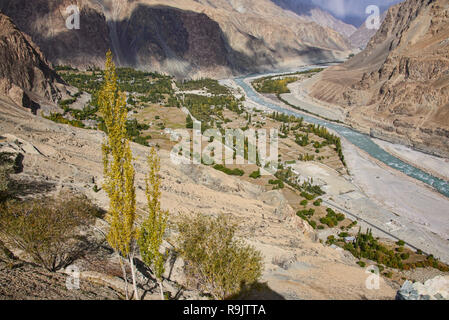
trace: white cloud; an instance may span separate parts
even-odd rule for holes
[[[392,5],[401,1],[402,0],[312,0],[313,3],[333,13],[336,17],[359,16],[365,14],[365,10],[367,6],[372,5],[377,5],[383,7]]]

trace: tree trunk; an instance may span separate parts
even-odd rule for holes
[[[163,288],[162,281],[163,280],[159,281],[158,281],[160,289],[161,299],[161,300],[165,300]]]
[[[137,286],[136,275],[134,264],[134,259],[133,261],[134,256],[132,255],[130,255],[129,259],[130,263],[132,278],[134,290],[134,294],[135,300],[140,300],[140,299]]]
[[[122,269],[124,279],[125,283],[125,290],[126,300],[129,300],[128,283],[127,279],[126,268],[125,268],[123,259],[120,255],[120,265]]]

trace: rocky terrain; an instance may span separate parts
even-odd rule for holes
[[[327,102],[346,107],[349,113],[347,123],[372,135],[383,139],[412,146],[419,150],[445,157],[449,157],[449,122],[448,118],[449,96],[449,2],[441,0],[433,1],[409,0],[390,8],[380,29],[371,40],[364,51],[342,65],[331,68],[317,77],[311,91],[313,97]]]
[[[63,86],[62,81],[53,70],[40,50],[33,42],[30,37],[20,31],[7,16],[0,14],[0,94],[21,106],[31,109],[35,114],[39,106],[37,100],[42,98],[46,100],[53,101],[58,100],[61,96],[60,90]]]
[[[360,27],[349,36],[349,40],[351,44],[354,48],[357,48],[364,49],[367,45],[373,36],[377,33],[377,29],[368,29],[365,22]],[[381,17],[381,22],[383,22],[385,18],[387,12],[384,12]]]
[[[449,300],[449,277],[438,276],[436,278],[428,280],[424,283],[417,282],[413,283],[409,281],[406,281],[398,292],[397,297],[398,300]]]
[[[160,155],[162,162],[162,207],[170,211],[170,220],[174,222],[179,214],[195,212],[213,215],[223,212],[239,222],[238,235],[262,252],[265,268],[262,281],[267,284],[267,289],[255,294],[258,299],[274,298],[283,299],[393,299],[395,292],[394,286],[381,280],[381,290],[370,291],[365,286],[366,271],[355,264],[356,260],[349,254],[326,247],[316,240],[310,226],[297,216],[282,193],[276,190],[266,191],[261,186],[240,180],[208,167],[200,165],[178,165],[173,163],[168,152],[161,150]],[[102,209],[107,210],[109,202],[104,191],[95,188],[102,185],[103,175],[101,144],[105,135],[100,131],[86,130],[55,123],[41,117],[40,113],[33,115],[30,110],[20,105],[19,101],[0,93],[0,152],[15,155],[18,170],[12,175],[13,185],[9,190],[22,199],[56,195],[67,191],[86,195]],[[0,239],[0,294],[3,299],[121,299],[124,293],[118,258],[106,244],[97,246],[74,263],[80,268],[81,286],[80,291],[68,291],[65,286],[67,276],[60,273],[51,273],[32,263],[28,256]],[[186,289],[179,290],[185,283],[182,260],[168,261],[165,287],[177,299],[199,298],[199,292]],[[140,214],[145,206],[144,179],[146,172],[145,158],[149,151],[147,147],[133,144],[136,171],[137,199]],[[43,107],[58,108],[44,90],[39,92],[39,82],[27,87],[27,83],[17,83],[24,88],[28,88],[39,98]],[[55,80],[55,73],[40,54],[42,63],[35,66],[36,72],[42,72],[42,81],[50,87]],[[152,299],[158,294],[144,276],[144,270],[139,270],[139,277],[142,290],[146,290],[145,299]],[[107,231],[107,223],[98,217],[94,229],[83,231],[101,238],[98,230]],[[19,39],[26,38],[4,17],[5,21]],[[11,59],[19,59],[13,53]],[[33,52],[40,52],[36,46]]]
[[[25,0],[0,0],[0,10],[12,18],[14,22],[38,44],[49,60],[56,65],[64,64],[78,67],[103,66],[105,53],[109,48],[113,49],[117,62],[121,65],[167,72],[181,76],[192,76],[211,75],[218,77],[234,74],[291,67],[300,63],[335,60],[347,57],[351,49],[349,41],[338,32],[315,23],[315,19],[301,17],[289,10],[282,9],[269,0],[212,1],[174,0],[140,0],[136,1],[94,0],[79,0],[75,2],[80,8],[81,30],[67,30],[65,23],[67,17],[66,8],[74,2],[67,0],[38,0],[30,2]]]
[[[283,8],[294,12],[300,16],[311,21],[315,22],[321,26],[330,28],[338,32],[348,38],[358,29],[354,26],[346,23],[336,18],[328,12],[315,5],[311,1],[305,0],[274,0],[274,2]]]
[[[279,299],[393,299],[396,291],[382,279],[381,290],[368,290],[365,285],[366,275],[364,270],[355,264],[356,260],[348,253],[332,249],[314,241],[310,227],[297,216],[279,191],[264,191],[261,187],[226,175],[206,166],[180,165],[173,164],[167,152],[161,151],[162,165],[162,207],[169,210],[172,220],[180,213],[195,212],[210,214],[224,213],[233,217],[239,224],[239,235],[262,252],[265,264],[264,281]],[[94,192],[94,182],[101,186],[102,176],[102,164],[100,148],[103,137],[102,132],[80,129],[58,124],[29,114],[26,110],[19,109],[15,106],[1,103],[0,128],[2,143],[14,148],[23,155],[23,172],[13,177],[17,184],[34,187],[22,188],[24,197],[34,197],[42,193],[49,195],[65,190],[86,194],[102,208],[107,209],[107,198],[104,191]],[[88,264],[83,260],[76,263],[87,274],[94,272],[97,278],[108,279],[107,283],[120,281],[106,266],[106,261],[116,261],[116,257],[99,252],[89,259],[100,262]],[[144,191],[145,158],[149,148],[133,144],[137,174],[136,180],[138,207],[143,208],[145,201]],[[178,261],[171,275],[166,277],[177,283],[183,284],[182,261]],[[3,283],[7,283],[4,277],[11,277],[9,269],[4,269],[0,274]],[[62,281],[59,277],[52,277],[53,281]],[[8,286],[2,290],[9,291]]]
[[[16,13],[14,20],[31,34],[36,33],[34,41],[19,31],[7,16],[0,16],[2,27],[0,53],[7,56],[13,68],[4,67],[3,83],[6,89],[0,93],[0,153],[6,152],[16,156],[18,170],[12,176],[15,195],[21,199],[55,195],[68,191],[86,195],[103,210],[108,210],[108,198],[101,188],[103,177],[101,145],[105,135],[100,131],[82,129],[56,123],[43,118],[36,108],[60,110],[54,102],[64,96],[66,88],[34,42],[41,44],[54,55],[51,61],[61,64],[66,50],[75,44],[70,63],[87,66],[92,62],[101,67],[103,49],[112,46],[120,63],[124,65],[144,65],[149,60],[142,60],[146,54],[159,69],[169,68],[175,73],[217,72],[217,65],[226,73],[248,59],[229,44],[242,43],[240,38],[227,39],[226,23],[232,20],[228,6],[233,8],[233,15],[246,14],[244,2],[223,2],[218,9],[207,9],[212,1],[184,2],[196,9],[182,7],[181,1],[169,1],[180,9],[145,5],[156,1],[133,1],[123,2],[95,1],[78,1],[82,6],[82,17],[103,23],[108,33],[103,40],[94,25],[81,31],[75,40],[63,30],[64,19],[58,17],[68,2],[38,1],[40,15],[24,7],[22,1],[9,2],[0,0],[3,10]],[[161,149],[162,207],[170,212],[170,222],[174,222],[180,214],[193,212],[214,215],[221,213],[231,216],[238,224],[238,236],[261,252],[265,266],[262,280],[267,286],[253,295],[258,299],[394,299],[398,286],[390,281],[381,277],[379,290],[369,290],[365,283],[370,273],[356,265],[357,260],[349,252],[322,245],[308,223],[297,216],[285,196],[278,190],[267,191],[259,185],[242,180],[202,165],[181,165],[173,163],[168,152]],[[101,235],[108,227],[104,219],[98,218],[94,226],[84,232],[90,236],[103,239],[103,243],[74,262],[81,272],[81,290],[67,291],[65,284],[68,276],[60,273],[51,273],[32,263],[26,255],[12,246],[8,247],[0,240],[0,299],[121,299],[124,294],[118,257],[108,246]],[[202,293],[187,287],[182,260],[178,258],[167,261],[164,287],[173,299],[199,299]],[[132,143],[135,159],[138,213],[144,213],[146,198],[144,193],[147,147]],[[137,264],[140,287],[145,292],[144,299],[158,299],[157,288],[141,265]],[[258,31],[265,20],[251,15],[246,23],[252,20]],[[34,98],[35,110],[25,103],[21,91]],[[91,50],[92,56],[82,56],[90,43],[86,41],[97,41]],[[170,249],[175,230],[169,228],[169,239],[164,245]],[[312,49],[333,54],[331,48],[339,45],[326,43],[327,49]],[[275,38],[264,35],[264,40],[257,52]],[[312,26],[311,37],[316,23],[307,22],[294,27]],[[249,26],[237,20],[231,29],[238,25],[243,30]],[[168,28],[154,31],[154,21]],[[319,26],[324,35],[335,32]],[[299,18],[287,15],[284,22]],[[50,27],[55,19],[60,29]],[[271,57],[253,57],[260,62]],[[266,8],[261,8],[259,14],[263,16]],[[287,54],[281,49],[276,54]],[[217,48],[225,51],[213,52]],[[95,34],[97,38],[88,39]]]

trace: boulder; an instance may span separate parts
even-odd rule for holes
[[[429,280],[428,280],[423,284],[419,282],[413,283],[407,280],[398,292],[396,298],[398,300],[449,300],[449,276],[438,276],[434,278]]]

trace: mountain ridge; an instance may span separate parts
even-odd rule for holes
[[[309,1],[287,0],[274,0],[272,1],[282,8],[289,10],[297,14],[301,17],[305,19],[316,23],[324,27],[330,28],[338,32],[344,36],[348,38],[358,29],[354,26],[346,23],[340,20],[327,11],[322,9],[320,6],[315,5]]]
[[[105,0],[77,0],[76,4],[80,7],[81,21],[81,30],[66,30],[64,9],[74,1],[37,0],[30,3],[24,0],[0,0],[0,9],[14,20],[23,31],[29,34],[54,65],[64,64],[84,68],[103,65],[105,53],[109,48],[113,49],[119,65],[154,71],[171,73],[179,77],[197,77],[206,76],[225,77],[245,73],[260,72],[291,67],[303,64],[342,59],[352,51],[349,41],[337,32],[282,9],[269,0],[243,0],[236,2],[221,0],[208,1],[154,0],[119,1]],[[201,29],[197,23],[201,21]]]

